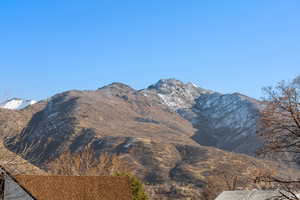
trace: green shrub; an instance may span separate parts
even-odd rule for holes
[[[135,176],[128,173],[116,173],[115,176],[126,176],[128,177],[130,181],[132,194],[133,196],[133,200],[149,200],[149,198],[146,192],[145,191],[144,186],[141,180],[140,180]]]

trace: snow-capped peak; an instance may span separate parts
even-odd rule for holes
[[[24,108],[28,106],[36,103],[36,101],[32,100],[26,100],[17,98],[13,98],[11,99],[10,99],[2,103],[0,103],[0,108],[2,108],[14,110],[19,110]]]
[[[162,100],[162,102],[170,108],[174,110],[175,110],[192,107],[195,103],[195,99],[196,99],[202,94],[211,93],[212,91],[207,90],[203,89],[192,83],[184,83],[178,80],[174,79],[161,79],[155,84],[150,86],[145,90],[148,91],[156,91],[157,96]]]

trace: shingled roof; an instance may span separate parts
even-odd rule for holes
[[[281,197],[280,191],[279,191],[277,190],[238,190],[234,191],[225,191],[220,194],[215,200],[275,200],[282,199],[278,197]],[[281,191],[282,192],[286,195],[288,196],[292,195],[284,191]]]
[[[216,199],[217,200],[268,200],[279,195],[279,193],[278,192],[270,191],[263,191],[253,190],[251,191],[225,191],[220,194]]]
[[[57,176],[25,175],[15,175],[15,181],[27,192],[35,199],[42,200],[100,200],[131,200],[132,197],[129,179],[128,177],[97,176]]]

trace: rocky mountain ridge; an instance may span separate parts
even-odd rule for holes
[[[178,80],[174,79],[160,79],[156,84],[150,85],[147,89],[141,90],[142,93],[146,95],[157,95],[162,103],[166,105],[171,109],[175,111],[179,109],[187,108],[191,108],[195,103],[195,101],[200,95],[205,94],[209,94],[213,93],[212,91],[201,88],[196,85],[192,83],[184,83]]]
[[[72,105],[82,101],[78,109],[72,110],[72,113],[79,110],[90,110],[86,104],[98,104],[96,103],[89,103],[101,98],[105,98],[109,103],[114,102],[116,98],[132,105],[135,104],[137,111],[140,115],[147,115],[148,110],[154,106],[174,112],[178,114],[185,119],[185,124],[191,124],[188,129],[191,141],[207,146],[212,146],[229,151],[253,155],[256,150],[260,145],[260,141],[256,137],[258,126],[260,103],[256,100],[238,93],[228,94],[222,94],[201,88],[191,83],[184,83],[175,79],[161,79],[156,83],[143,90],[136,90],[127,85],[120,83],[115,83],[102,87],[95,91],[71,91],[56,95],[48,103],[43,115],[48,115],[46,123],[56,127],[43,127],[40,132],[52,129],[57,132],[57,128],[61,124],[84,123],[73,121],[76,117],[66,121],[65,113],[69,113],[68,108],[73,109]],[[134,117],[135,122],[160,125],[164,123],[162,117],[153,116],[146,118],[142,116]],[[84,119],[86,128],[96,127],[103,123],[101,129],[107,125],[107,121],[102,119],[102,123],[99,122],[99,116],[94,119]],[[73,98],[57,108],[54,106],[57,102],[71,97]],[[99,108],[95,108],[96,112],[109,112]],[[186,132],[186,127],[177,129],[182,132]],[[122,126],[117,124],[117,120],[113,119],[114,126]],[[116,112],[120,112],[125,106],[118,108]],[[33,118],[31,123],[36,124],[35,118]],[[98,101],[104,108],[105,103]],[[70,129],[64,127],[67,133]],[[176,119],[179,123],[184,120]],[[116,118],[114,115],[111,119]],[[124,118],[128,118],[127,114]],[[168,120],[167,116],[164,120]],[[173,125],[166,125],[172,127]],[[84,96],[85,100],[82,100]]]

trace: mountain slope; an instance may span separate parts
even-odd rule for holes
[[[44,108],[46,102],[40,102],[32,107],[28,107],[22,110],[12,110],[8,109],[0,108],[0,157],[1,157],[0,161],[0,165],[13,174],[25,173],[36,174],[45,174],[45,172],[22,158],[22,155],[17,155],[9,150],[3,145],[3,141],[8,137],[10,137],[22,133],[22,131],[27,125],[30,120],[34,114]]]
[[[0,140],[3,140],[4,138],[18,134],[27,126],[29,121],[30,121],[34,114],[42,110],[43,110],[46,105],[46,101],[42,101],[32,106],[26,107],[26,109],[20,110],[12,110],[8,109],[0,108]]]
[[[41,111],[36,113],[23,131],[23,134],[16,136],[9,141],[9,146],[16,148],[16,152],[20,153],[29,146],[31,147],[27,152],[30,158],[34,155],[35,158],[41,157],[41,160],[35,162],[42,163],[48,159],[56,156],[56,154],[67,150],[69,145],[75,150],[88,143],[95,138],[101,138],[106,136],[144,138],[152,138],[158,141],[165,141],[195,145],[197,143],[189,138],[193,135],[194,130],[190,123],[174,113],[166,111],[167,107],[162,106],[154,101],[149,100],[145,97],[126,85],[115,83],[94,91],[71,91],[56,95],[48,102],[46,107]]]

